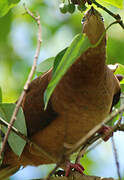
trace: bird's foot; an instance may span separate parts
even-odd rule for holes
[[[104,135],[103,140],[106,141],[112,136],[113,136],[113,128],[109,126],[105,125],[103,125],[98,132],[99,133]]]
[[[68,177],[69,175],[71,170],[73,169],[77,171],[81,174],[84,175],[83,171],[84,173],[84,168],[81,164],[77,163],[74,164],[68,161],[67,163],[65,176]]]

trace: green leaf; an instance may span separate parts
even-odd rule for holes
[[[123,8],[123,0],[101,0],[108,3],[118,8]]]
[[[87,36],[82,34],[82,33],[77,35],[76,36],[72,42],[70,46],[66,51],[60,62],[59,61],[57,68],[56,66],[55,72],[54,72],[51,80],[44,94],[44,98],[45,108],[46,110],[48,102],[52,94],[52,93],[60,80],[65,73],[66,73],[69,68],[75,61],[78,58],[90,47],[91,47],[91,44]]]
[[[0,86],[0,104],[2,101],[2,90]]]
[[[24,147],[25,147],[26,141],[25,141],[20,137],[17,135],[12,131],[11,130],[8,140],[8,142],[13,151],[19,156],[20,156],[23,151]],[[13,112],[15,108],[15,104],[10,104],[4,103],[6,104],[0,104],[0,117],[1,117],[6,121],[9,123]],[[20,108],[18,114],[17,113],[17,118],[14,124],[14,127],[19,130],[19,131],[25,135],[27,135],[27,131],[24,115],[22,109],[23,108]],[[5,134],[7,130],[7,128],[3,126],[2,126],[2,130]]]
[[[123,75],[124,77],[124,65],[120,64],[118,64],[118,68],[116,70],[114,74],[116,75],[117,74]],[[124,78],[121,82],[120,80],[120,84],[124,84]]]
[[[3,15],[7,14],[8,11],[12,8],[17,5],[17,3],[21,0],[1,0],[0,3],[0,17],[5,16]]]
[[[51,57],[41,62],[37,67],[36,72],[37,76],[39,76],[43,74],[49,70],[49,69],[53,68],[53,74],[55,72],[56,68],[61,60],[63,56],[64,55],[66,50],[68,49],[66,48],[60,52],[55,56],[57,57]]]
[[[46,72],[51,68],[53,67],[55,57],[50,57],[52,58],[49,58],[41,62],[37,67],[36,72],[39,74],[37,75],[42,74]]]
[[[67,49],[66,47],[65,49],[64,49],[56,55],[54,62],[53,73],[54,74],[56,70],[57,67],[62,59],[62,58],[64,55]]]

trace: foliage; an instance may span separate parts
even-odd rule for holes
[[[46,72],[51,68],[53,67],[55,57],[50,57],[52,58],[48,58],[38,65],[37,70],[36,68],[37,75],[41,75]]]
[[[17,5],[20,1],[21,0],[10,0],[12,1],[8,0],[4,0],[0,2],[0,17],[5,15],[10,9]],[[70,14],[74,13],[75,9],[75,8],[74,4],[69,2],[69,4],[67,4],[61,3],[60,6],[60,11],[65,14],[67,12],[72,13]],[[117,0],[119,1],[115,0],[101,0],[101,1],[105,2],[104,1],[111,4],[111,5],[115,6],[119,8],[122,8],[123,6],[123,0]],[[86,7],[84,2],[82,5],[82,2],[79,6],[78,4],[78,10],[81,11],[81,12],[86,10]]]

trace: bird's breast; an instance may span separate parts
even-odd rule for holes
[[[106,79],[106,75],[96,84],[90,84],[86,83],[86,84],[82,82],[82,86],[75,88],[71,87],[71,82],[65,82],[65,77],[63,83],[61,82],[57,87],[52,97],[52,103],[54,108],[62,118],[63,120],[61,126],[63,133],[65,130],[66,134],[65,136],[66,138],[68,143],[75,143],[78,139],[87,134],[89,130],[90,130],[96,125],[104,119],[109,113],[111,108],[112,102],[113,97],[112,90],[113,87],[110,87],[109,83]]]

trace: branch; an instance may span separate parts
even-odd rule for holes
[[[92,136],[87,140],[85,142],[80,150],[78,154],[75,162],[78,163],[79,163],[81,158],[82,158],[84,154],[89,152],[102,142],[102,141],[105,137],[107,135],[101,134],[98,133],[97,135],[95,134]],[[124,131],[124,124],[120,124],[120,117],[119,119],[116,124],[116,125],[113,126],[111,130],[111,132],[110,130],[108,136],[111,134],[113,134],[113,132],[120,131]],[[89,148],[89,146],[93,144],[93,143],[97,141],[98,140],[99,140],[93,147]],[[103,138],[100,140],[98,139]],[[120,115],[122,113],[121,111]]]
[[[100,4],[94,0],[91,1],[99,8],[103,9],[105,11],[114,18],[117,20],[115,21],[119,21],[118,22],[123,29],[124,29],[124,24],[119,14],[115,14],[109,10],[105,7]]]
[[[120,168],[120,164],[119,164],[117,151],[114,139],[114,137],[112,137],[112,143],[113,151],[115,159],[116,166],[117,170],[118,178],[119,180],[123,179],[121,177]]]
[[[89,132],[86,136],[81,138],[77,143],[75,143],[71,149],[67,151],[65,155],[68,157],[70,155],[75,152],[82,146],[87,143],[92,136],[94,136],[94,134],[98,132],[98,131],[102,126],[104,124],[108,123],[115,117],[120,113],[123,111],[124,111],[124,106],[123,104],[120,108],[115,111],[111,113],[110,114],[110,115],[103,120],[104,121],[100,123],[91,130]],[[120,130],[119,124],[115,125],[115,126],[113,130],[116,131],[117,129]]]
[[[36,17],[26,8],[25,8],[27,13],[31,16],[33,17],[36,22],[38,26],[38,39],[37,46],[35,54],[33,63],[32,68],[29,75],[27,80],[24,86],[24,90],[23,90],[19,99],[13,112],[10,122],[10,124],[8,124],[8,129],[6,133],[3,141],[1,150],[0,151],[0,159],[2,156],[3,151],[4,153],[5,146],[8,139],[8,137],[12,128],[13,125],[16,119],[17,113],[18,115],[19,107],[20,107],[24,96],[25,96],[26,92],[28,89],[30,81],[31,81],[36,68],[37,61],[40,53],[40,48],[42,40],[41,39],[41,31],[40,16]]]

